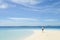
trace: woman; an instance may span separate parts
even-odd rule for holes
[[[42,26],[42,31],[44,31],[44,26]]]

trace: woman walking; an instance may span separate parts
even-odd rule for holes
[[[44,26],[42,26],[42,33],[44,30]]]

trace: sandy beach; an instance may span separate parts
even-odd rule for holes
[[[34,33],[30,36],[25,38],[24,40],[60,40],[60,30],[44,30],[44,32],[43,32],[40,30],[34,30]]]

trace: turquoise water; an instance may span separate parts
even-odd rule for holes
[[[33,31],[31,30],[25,30],[19,29],[21,30],[15,29],[12,30],[10,29],[8,30],[0,30],[0,40],[22,40],[29,36],[33,34]]]

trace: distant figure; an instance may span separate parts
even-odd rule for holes
[[[42,33],[44,30],[44,26],[42,26]]]

